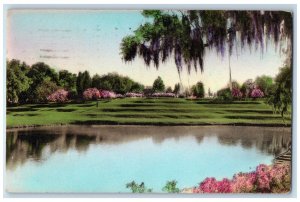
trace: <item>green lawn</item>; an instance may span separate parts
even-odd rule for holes
[[[284,125],[283,121],[279,114],[274,114],[270,106],[261,101],[236,101],[232,103],[220,104],[213,103],[207,100],[188,100],[180,98],[161,98],[157,99],[137,98],[124,98],[126,99],[104,100],[99,101],[99,106],[97,109],[97,102],[74,103],[62,104],[30,104],[7,108],[7,127],[42,125],[63,124],[131,124],[176,125],[226,124],[247,125]],[[285,122],[290,125],[291,120],[286,117]]]

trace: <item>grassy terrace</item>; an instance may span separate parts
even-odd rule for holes
[[[274,114],[270,106],[266,105],[263,101],[236,101],[232,103],[221,104],[213,103],[207,100],[189,100],[178,98],[161,98],[157,99],[137,98],[124,98],[126,99],[106,100],[101,100],[97,109],[97,101],[81,103],[53,104],[31,104],[7,108],[7,127],[32,126],[41,125],[64,124],[126,124],[169,125],[195,125],[218,124],[255,125],[285,125],[279,114]],[[291,121],[288,117],[285,121],[289,126]]]

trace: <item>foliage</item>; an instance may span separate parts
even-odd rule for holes
[[[197,97],[198,98],[203,98],[205,94],[204,87],[203,83],[201,82],[197,82],[197,84],[192,86],[192,91],[193,95]]]
[[[217,95],[218,99],[220,99],[224,101],[232,101],[232,94],[230,88],[225,88],[223,89],[222,89],[218,91],[217,90]]]
[[[251,92],[251,97],[254,98],[260,98],[264,97],[264,93],[258,88],[254,88]]]
[[[100,89],[116,92],[118,94],[124,94],[128,92],[133,92],[140,93],[143,91],[144,87],[143,85],[139,83],[134,81],[128,77],[122,76],[116,73],[111,73],[104,75],[100,76],[96,75],[93,77],[93,87]]]
[[[26,95],[29,102],[37,102],[41,101],[44,102],[46,101],[46,97],[57,89],[57,88],[54,91],[54,86],[55,84],[56,88],[59,84],[58,74],[55,71],[55,70],[51,68],[46,64],[42,62],[39,62],[32,65],[27,73],[27,75],[31,80],[32,81]],[[47,92],[43,93],[41,91],[45,85],[49,85],[53,87],[53,89],[49,90],[45,89]],[[43,94],[43,98],[39,96]],[[47,95],[45,94],[50,93]],[[53,90],[52,92],[50,91]]]
[[[167,87],[166,92],[167,93],[172,93],[173,91],[171,87]]]
[[[242,94],[240,90],[238,89],[240,88],[233,87],[232,91],[231,92],[232,97],[238,99],[240,99],[242,96]]]
[[[216,10],[200,10],[176,11],[146,10],[141,13],[147,18],[146,23],[142,24],[135,30],[133,35],[129,35],[123,38],[121,44],[121,48],[122,59],[126,62],[132,61],[138,56],[142,58],[148,67],[152,62],[157,69],[160,63],[166,62],[168,58],[173,57],[179,74],[185,65],[189,74],[193,65],[196,72],[198,68],[203,72],[204,64],[204,56],[207,48],[214,49],[223,56],[225,52],[226,42],[228,45],[229,54],[232,54],[232,50],[234,46],[239,46],[243,49],[247,44],[250,48],[254,43],[256,49],[260,48],[263,53],[265,41],[272,41],[276,44],[287,39],[291,41],[292,31],[292,15],[290,12],[276,11],[240,11],[228,10],[224,11]]]
[[[161,92],[165,91],[165,86],[163,81],[159,75],[158,77],[154,82],[152,87],[152,91],[155,92]]]
[[[68,101],[68,93],[69,95],[68,91],[67,91],[63,89],[60,89],[56,91],[51,94],[47,97],[47,101],[52,102],[64,103],[64,102]]]
[[[268,103],[274,108],[274,111],[280,113],[283,118],[284,114],[288,112],[288,109],[292,102],[292,91],[291,87],[292,83],[291,82],[292,76],[292,72],[290,67],[286,66],[282,68],[281,67],[279,74],[276,76],[275,81],[275,86],[272,90],[270,94],[268,99]]]
[[[257,167],[255,171],[248,173],[239,173],[233,176],[233,179],[230,180],[226,178],[218,182],[215,178],[207,178],[198,185],[200,186],[193,189],[193,193],[285,193],[290,191],[291,181],[290,168],[290,164],[278,164],[269,166],[262,164]]]
[[[173,180],[171,181],[167,181],[166,185],[164,186],[162,190],[167,192],[170,193],[178,193],[180,191],[179,188],[176,187],[177,183],[177,181]]]
[[[263,75],[261,76],[260,76],[255,79],[255,83],[258,88],[263,92],[265,96],[268,96],[271,90],[272,90],[273,84],[273,78],[269,76]]]
[[[60,70],[58,74],[59,82],[59,86],[63,87],[64,89],[71,90],[76,90],[76,82],[77,78],[76,74],[72,74],[72,73],[66,70],[61,70],[61,72]]]
[[[244,97],[251,97],[251,93],[254,88],[256,87],[255,82],[251,79],[249,79],[245,81],[242,85],[241,89],[240,89]]]
[[[92,86],[92,80],[88,71],[83,71],[85,72],[79,72],[77,78],[76,83],[76,87],[78,95],[82,96],[84,91]]]
[[[232,88],[240,89],[241,88],[240,84],[236,81],[233,81],[231,82]]]
[[[20,97],[29,89],[31,82],[31,81],[26,75],[26,71],[28,71],[28,66],[24,63],[21,64],[20,61],[16,60],[6,61],[6,66],[7,70],[6,74],[7,78],[6,85],[7,95],[6,93],[8,103],[13,104],[19,103]]]
[[[180,83],[176,83],[178,84],[175,84],[173,93],[177,95],[180,93]]]
[[[52,81],[48,80],[44,80],[43,82],[38,85],[35,91],[35,95],[32,99],[32,102],[38,103],[42,102],[43,103],[48,101],[47,98],[50,95],[57,90],[58,90],[59,87]]]
[[[100,90],[101,99],[102,98],[116,98],[116,94],[114,92],[105,90]]]
[[[90,88],[86,89],[83,93],[83,99],[86,100],[96,100],[100,98],[101,96],[101,95],[98,89],[94,88]]]
[[[131,182],[126,184],[126,188],[127,188],[131,189],[132,193],[148,193],[152,192],[152,189],[148,189],[147,186],[146,188],[143,182],[140,184],[138,184],[134,181]]]

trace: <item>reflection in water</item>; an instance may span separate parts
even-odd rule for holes
[[[188,126],[164,127],[142,126],[62,126],[60,127],[45,127],[30,129],[13,129],[7,131],[6,146],[6,158],[7,168],[11,169],[15,168],[18,164],[22,164],[29,160],[40,161],[46,159],[53,153],[57,151],[61,152],[65,152],[71,149],[75,149],[80,152],[88,151],[90,144],[104,145],[109,144],[121,144],[127,142],[148,138],[152,138],[153,143],[160,144],[170,137],[178,141],[183,137],[189,136],[193,136],[200,147],[204,137],[216,136],[220,144],[228,146],[240,145],[245,149],[250,149],[254,147],[263,153],[274,155],[274,156],[286,150],[291,142],[291,128],[258,127],[232,126]]]

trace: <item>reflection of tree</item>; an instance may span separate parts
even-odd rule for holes
[[[154,143],[159,144],[168,139],[172,138],[176,140],[189,136],[193,136],[199,145],[203,143],[204,137],[216,136],[220,144],[227,146],[240,145],[245,149],[255,147],[262,152],[270,154],[276,155],[286,150],[291,142],[291,137],[290,128],[268,128],[246,127],[221,126],[203,127],[157,127],[145,126],[141,127],[133,126],[106,126],[100,127],[71,126],[65,127],[48,128],[27,130],[11,130],[7,132],[6,145],[6,162],[8,167],[13,168],[17,165],[25,162],[29,159],[39,160],[45,158],[45,155],[51,155],[54,151],[65,152],[73,148],[79,151],[84,151],[88,150],[90,144],[111,144],[115,145],[146,138],[152,138]],[[51,153],[45,152],[43,151],[48,151]]]
[[[75,145],[77,150],[82,151],[86,151],[91,143],[95,142],[96,138],[95,136],[88,136],[84,134],[80,135],[77,135],[76,138],[76,143]]]

